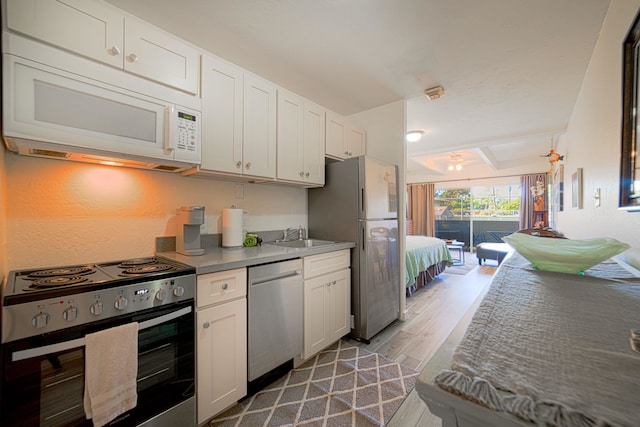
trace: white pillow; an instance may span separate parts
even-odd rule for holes
[[[620,258],[627,263],[640,271],[640,248],[631,248],[620,254]]]

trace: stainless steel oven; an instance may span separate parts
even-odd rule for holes
[[[2,301],[2,386],[0,393],[2,412],[0,424],[10,426],[89,426],[93,423],[85,418],[83,403],[84,381],[84,335],[132,322],[138,322],[138,345],[137,406],[107,424],[111,426],[158,426],[195,425],[194,373],[195,369],[194,312],[195,271],[191,267],[157,258],[145,258],[111,263],[11,272]],[[44,282],[55,282],[51,287]]]

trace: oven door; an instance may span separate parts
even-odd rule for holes
[[[92,422],[85,417],[83,403],[84,381],[84,335],[134,321],[139,323],[138,348],[137,406],[111,422],[110,426],[138,425],[194,398],[194,312],[193,301],[189,301],[68,329],[40,336],[28,338],[4,344],[2,348],[2,388],[0,394],[2,405],[2,426],[91,426]],[[195,425],[195,404],[192,410],[187,411],[194,421],[182,420],[189,425]]]

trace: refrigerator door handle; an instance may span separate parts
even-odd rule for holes
[[[361,189],[360,212],[360,218],[364,219],[365,210],[365,189],[363,186]]]
[[[362,227],[361,230],[361,242],[360,249],[361,247],[361,252],[366,253],[365,243],[366,241],[366,227]]]

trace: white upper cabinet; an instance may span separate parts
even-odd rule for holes
[[[205,170],[241,174],[243,169],[242,149],[243,141],[243,70],[233,65],[211,56],[205,55],[202,59],[202,111],[203,115],[202,132],[202,153],[201,168]]]
[[[7,0],[7,24],[9,29],[26,35],[71,52],[118,68],[192,94],[197,94],[198,85],[199,55],[196,49],[169,34],[133,17],[110,5],[99,1],[87,0]]]
[[[82,0],[7,0],[7,23],[10,30],[22,33],[77,54],[117,67],[123,68],[124,36],[124,17],[122,12],[105,3]]]
[[[308,101],[304,105],[304,159],[305,181],[314,184],[324,185],[325,181],[325,152],[326,130],[325,126],[326,114],[326,109]]]
[[[277,124],[277,178],[285,180],[300,181],[304,180],[304,151],[303,140],[304,132],[303,128],[304,108],[304,102],[303,98],[292,93],[282,89],[278,89]]]
[[[199,51],[167,33],[149,25],[137,19],[127,16],[125,20],[125,36],[124,69],[130,72],[182,90],[189,93],[197,94],[199,84]]]
[[[276,170],[276,141],[277,93],[275,85],[259,77],[246,73],[244,73],[244,115],[243,138],[243,155],[244,167],[243,174],[261,177],[274,178]]]
[[[365,146],[366,142],[366,131],[362,128],[353,124],[348,124],[347,147],[348,157],[355,157],[366,154]]]
[[[302,183],[308,186],[324,186],[324,154],[325,132],[325,110],[313,103],[301,97],[283,89],[278,89],[278,102],[277,179]]]
[[[202,158],[201,167],[197,172],[202,174],[221,175],[230,175],[275,179],[276,157],[276,87],[267,81],[245,72],[241,68],[213,56],[205,55],[202,59],[202,84],[201,88],[203,121],[202,126]]]
[[[347,133],[347,126],[344,118],[334,113],[328,111],[326,115],[326,155],[334,158],[345,159],[345,152]]]
[[[331,158],[342,159],[364,155],[366,152],[366,134],[365,130],[349,122],[342,116],[331,112],[327,112],[326,121],[326,156]]]

